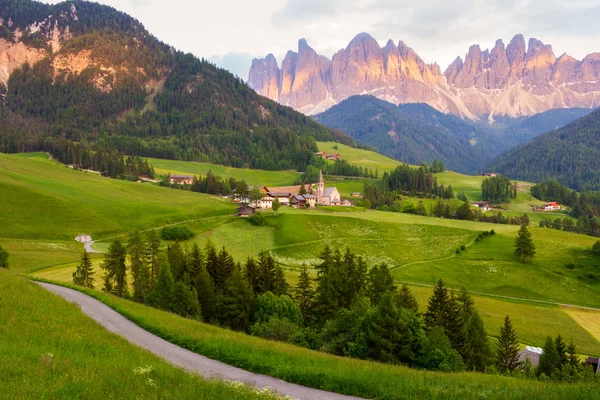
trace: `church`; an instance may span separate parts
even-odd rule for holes
[[[319,176],[319,181],[317,187],[317,204],[321,205],[330,206],[328,205],[337,206],[341,205],[341,197],[336,187],[331,187],[325,188],[322,172],[321,170]]]

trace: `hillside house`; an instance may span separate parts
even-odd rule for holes
[[[270,192],[267,194],[273,198],[273,199],[277,198],[279,201],[281,205],[285,205],[286,206],[290,204],[290,199],[293,195],[289,192]]]
[[[526,359],[529,359],[532,363],[535,366],[539,365],[540,356],[543,354],[543,349],[539,347],[526,346],[526,348],[520,351],[519,356],[519,358],[521,362],[525,362]]]
[[[484,202],[483,201],[479,202],[472,202],[471,205],[478,208],[483,212],[486,212],[490,210],[490,207],[488,202]]]
[[[497,177],[497,174],[495,173],[484,173],[481,175],[487,178],[493,178]]]
[[[360,197],[362,196],[360,192],[354,192],[350,195],[353,197]]]
[[[259,200],[258,199],[255,203],[256,208],[265,209],[272,209],[272,205],[273,203],[274,197],[268,194],[265,194],[263,198]]]
[[[338,153],[334,153],[328,154],[324,152],[318,152],[314,154],[316,155],[314,156],[320,157],[324,159],[331,160],[341,160],[342,158],[340,154]]]
[[[561,205],[559,203],[555,202],[549,202],[544,205],[543,208],[544,211],[556,211],[561,209]]]
[[[306,202],[309,206],[311,208],[315,208],[317,203],[317,197],[311,194],[305,194],[301,196],[303,196]]]
[[[294,195],[290,198],[290,205],[295,208],[304,208],[308,207],[311,208],[315,208],[317,201],[316,196],[309,194],[302,195],[298,194]]]
[[[348,200],[346,199],[342,201],[341,205],[347,207],[351,207],[352,205],[352,203]]]
[[[255,208],[247,205],[244,205],[238,208],[238,210],[237,215],[241,217],[249,217],[249,216],[254,214],[255,212]]]
[[[294,186],[272,187],[264,187],[265,191],[264,193],[288,193],[291,195],[299,194],[301,189],[302,185],[294,185]],[[306,185],[304,189],[307,189]]]
[[[596,357],[591,357],[591,356],[586,359],[586,364],[588,364],[592,366],[595,373],[598,374],[600,371],[600,358]]]
[[[194,176],[186,175],[173,175],[169,174],[168,179],[169,184],[191,185],[192,184],[194,180]]]

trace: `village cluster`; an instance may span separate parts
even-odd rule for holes
[[[348,199],[342,199],[337,187],[325,187],[322,171],[320,171],[318,184],[314,185],[300,185],[280,187],[270,187],[264,186],[254,187],[252,186],[248,187],[249,191],[258,190],[262,196],[260,199],[251,199],[248,195],[234,194],[234,202],[241,204],[238,210],[238,216],[246,216],[254,214],[257,209],[273,209],[273,201],[277,200],[281,206],[288,206],[296,208],[315,208],[318,206],[344,206],[349,207],[353,205]],[[195,176],[181,175],[169,175],[169,184],[192,185]],[[360,193],[353,193],[352,197],[360,197]],[[326,156],[336,157],[336,154]]]

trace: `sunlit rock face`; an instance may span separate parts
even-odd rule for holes
[[[250,70],[248,84],[261,94],[310,115],[319,113],[353,95],[368,94],[396,104],[419,102],[426,103],[441,111],[472,119],[491,118],[495,115],[528,116],[554,108],[575,107],[597,107],[600,103],[600,53],[589,54],[581,62],[565,54],[557,58],[551,47],[534,38],[526,42],[522,35],[516,35],[506,46],[502,40],[497,41],[492,49],[482,50],[479,45],[472,45],[464,58],[458,56],[443,73],[438,65],[425,63],[414,50],[401,41],[397,45],[390,40],[383,48],[368,33],[360,33],[346,47],[334,54],[331,60],[316,53],[303,38],[299,41],[298,52],[289,51],[280,67],[272,54],[263,59],[255,59]]]

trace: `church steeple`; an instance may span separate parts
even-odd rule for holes
[[[321,204],[323,194],[324,190],[324,182],[322,172],[320,169],[319,178],[317,190],[317,203],[320,204]]]

